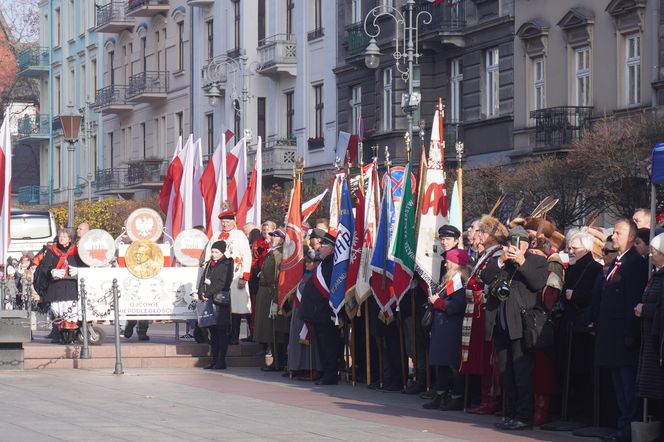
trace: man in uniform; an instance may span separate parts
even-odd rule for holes
[[[243,232],[237,228],[235,220],[235,212],[231,210],[226,210],[219,214],[219,218],[221,221],[222,230],[218,235],[218,240],[224,240],[227,245],[226,255],[231,257],[234,261],[234,268],[233,281],[231,285],[231,299],[232,321],[230,344],[235,345],[239,344],[239,335],[242,315],[246,315],[251,313],[251,306],[248,283],[251,276],[252,252],[247,237]]]

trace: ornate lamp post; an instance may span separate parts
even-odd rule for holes
[[[413,115],[419,105],[421,99],[420,92],[413,92],[413,66],[417,64],[420,56],[418,44],[419,40],[419,31],[418,27],[421,19],[422,24],[430,24],[432,20],[431,14],[427,11],[415,11],[415,0],[406,0],[405,5],[405,14],[398,9],[391,6],[379,5],[369,11],[364,20],[364,31],[371,39],[365,51],[365,64],[370,70],[379,67],[381,53],[376,39],[380,34],[381,30],[378,23],[380,18],[386,16],[395,20],[395,49],[392,55],[395,60],[395,67],[401,74],[402,79],[407,82],[408,92],[403,94],[401,106],[407,117],[409,139],[412,140],[413,122]]]
[[[68,219],[67,226],[73,229],[74,219],[74,193],[75,165],[74,153],[75,149],[75,144],[78,140],[82,117],[80,114],[74,112],[73,107],[70,107],[69,113],[65,115],[61,115],[60,119],[63,130],[65,140],[68,144],[68,161],[69,165],[68,184]]]

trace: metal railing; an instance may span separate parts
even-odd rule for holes
[[[34,47],[21,51],[18,55],[18,62],[19,72],[27,69],[33,66],[38,66],[46,68],[50,64],[49,47]]]
[[[141,73],[133,75],[129,78],[126,95],[128,99],[144,93],[164,93],[168,92],[168,83],[169,71],[146,71]]]
[[[33,136],[49,136],[51,120],[50,115],[46,114],[26,115],[18,119],[17,128],[18,137],[23,138]]]
[[[162,181],[162,167],[164,163],[160,161],[158,162],[146,162],[131,164],[127,167],[126,182],[129,185],[133,185],[145,183],[158,183]]]
[[[311,41],[320,38],[324,36],[324,28],[321,27],[308,32],[307,37],[308,37],[308,41]]]
[[[128,12],[137,9],[143,6],[164,5],[169,5],[169,0],[127,0],[126,11]]]
[[[95,173],[95,187],[97,191],[111,190],[144,184],[153,183],[162,183],[164,174],[168,162],[160,160],[158,161],[148,161],[140,163],[134,163],[130,164],[126,167],[117,167],[105,169],[98,169]]]
[[[442,5],[437,5],[425,0],[421,0],[413,12],[418,13],[425,10],[431,14],[433,20],[428,24],[420,24],[420,30],[422,33],[435,32],[456,32],[463,31],[466,26],[466,0],[461,0],[452,6]]]
[[[531,111],[530,117],[535,120],[535,140],[538,147],[551,146],[560,146],[567,145],[580,138],[585,130],[590,129],[590,118],[592,114],[593,107],[568,106],[558,106]]]
[[[125,105],[129,104],[127,97],[127,93],[128,87],[125,85],[110,85],[96,91],[95,100],[93,107],[97,109],[117,105]]]
[[[49,188],[46,186],[23,186],[18,189],[18,201],[20,204],[33,205],[39,205],[42,201],[42,197],[47,197]]]
[[[346,34],[344,44],[348,55],[355,55],[364,51],[369,44],[369,37],[364,30],[363,22],[357,22],[346,26],[345,29]]]
[[[296,42],[293,34],[277,34],[261,40],[260,41],[257,49],[259,62],[263,67],[281,63],[296,63]]]
[[[126,14],[127,7],[124,1],[111,1],[105,5],[97,6],[96,19],[97,27],[102,27],[113,21],[130,22],[131,18],[127,17]]]

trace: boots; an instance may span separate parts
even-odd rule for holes
[[[547,423],[551,421],[549,414],[550,396],[536,394],[535,397],[535,411],[533,421],[533,426],[540,426]]]
[[[498,409],[498,404],[496,398],[491,395],[491,380],[488,378],[482,377],[481,394],[481,402],[479,406],[472,408],[467,410],[468,413],[484,415],[491,414],[495,413]]]
[[[456,411],[463,410],[463,396],[454,397],[450,395],[445,399],[447,400],[442,401],[439,407],[440,411]]]
[[[442,406],[441,405],[445,403],[446,393],[436,393],[435,397],[429,402],[426,403],[421,406],[425,409],[438,409]]]

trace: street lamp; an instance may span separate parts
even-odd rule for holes
[[[63,130],[65,140],[68,144],[68,160],[69,164],[68,185],[68,219],[67,226],[73,229],[74,211],[74,197],[73,193],[74,189],[74,169],[75,163],[74,158],[75,144],[78,140],[82,116],[79,114],[74,112],[71,106],[68,114],[59,116]]]
[[[379,67],[381,53],[376,40],[380,33],[379,19],[384,16],[391,17],[395,22],[395,49],[392,55],[395,60],[395,67],[401,74],[402,79],[408,83],[408,93],[402,96],[402,108],[407,116],[409,137],[412,141],[412,126],[413,114],[418,108],[420,101],[420,93],[413,93],[413,65],[418,63],[419,56],[419,32],[418,25],[421,19],[422,24],[430,24],[433,16],[426,10],[415,11],[415,0],[407,0],[405,4],[406,15],[396,8],[391,6],[381,5],[375,7],[369,11],[364,20],[364,33],[371,38],[365,52],[365,64],[370,70]]]

